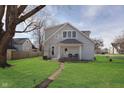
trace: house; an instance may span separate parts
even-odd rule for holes
[[[36,49],[34,45],[32,43],[28,38],[13,38],[11,42],[12,43],[9,43],[8,49],[13,49],[17,51],[33,51],[31,50]]]
[[[121,41],[117,43],[111,43],[113,49],[112,50],[113,52],[111,53],[116,54],[124,54],[124,39],[123,41],[119,40]]]
[[[32,57],[41,56],[42,54],[31,42],[28,38],[13,38],[11,42],[9,43],[7,51],[7,59],[10,60],[19,59]]]
[[[57,59],[64,58],[69,58],[73,60],[92,60],[94,59],[94,55],[95,53],[94,48],[95,44],[94,41],[91,40],[89,34],[90,36],[90,31],[80,31],[69,23],[65,23],[63,24],[62,24],[55,26],[45,29],[44,34],[45,34],[44,36],[44,40],[43,44],[44,48],[44,56],[47,56],[49,58],[53,58]]]
[[[110,47],[109,50],[109,54],[119,54],[115,48],[114,47]]]

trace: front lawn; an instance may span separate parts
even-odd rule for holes
[[[56,68],[57,70],[58,64],[56,62],[48,61],[44,61],[39,57],[34,57],[36,58],[31,58],[16,60],[9,61],[9,63],[13,65],[12,67],[4,69],[0,68],[0,85],[1,89],[3,87],[10,87],[8,88],[12,87],[15,88],[19,87],[20,88],[24,87],[29,88],[33,87],[38,84],[45,79],[55,71]]]
[[[60,75],[59,78],[50,84],[49,87],[53,87],[62,88],[60,87],[67,88],[72,88],[70,87],[77,88],[94,88],[99,87],[103,88],[112,87],[112,88],[114,87],[123,88],[124,86],[124,59],[123,61],[124,56],[121,56],[122,59],[119,59],[120,57],[111,56],[113,60],[111,64],[107,56],[97,56],[96,58],[97,60],[93,62],[89,63],[65,63],[65,67],[63,71]]]

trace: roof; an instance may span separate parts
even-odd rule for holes
[[[81,44],[83,43],[75,39],[66,39],[62,41],[60,41],[60,43],[69,44]]]
[[[13,41],[14,44],[19,44],[19,45],[23,44],[26,40],[30,40],[27,38],[14,38]]]
[[[49,27],[45,29],[45,31],[49,31],[54,30],[55,31],[64,25],[66,23],[62,24],[61,24]]]
[[[37,49],[33,44],[32,45],[32,49]]]
[[[46,36],[44,36],[48,38],[44,41],[46,42],[47,41],[52,37],[59,31],[67,25],[69,25],[75,29],[80,33],[82,34],[80,35],[82,35],[86,38],[88,39],[95,44],[93,40],[92,40],[87,36],[84,34],[79,30],[73,26],[69,23],[62,23],[64,24],[57,25],[46,29],[45,32],[46,32],[50,35]]]
[[[17,45],[21,45],[27,40],[31,41],[27,38],[13,38],[11,42],[9,43],[8,48],[9,49],[17,49],[13,46],[16,44]],[[33,46],[32,46],[33,48],[35,47]],[[32,45],[33,45],[33,44],[32,43]]]
[[[58,25],[44,29],[45,31],[45,39],[49,38],[54,32],[58,31],[59,28],[60,30],[61,26],[62,28],[64,24],[60,24]]]

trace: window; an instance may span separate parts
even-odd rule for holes
[[[67,34],[67,32],[63,32],[63,37],[65,38]]]
[[[68,32],[68,37],[71,37],[71,31]]]
[[[54,45],[52,48],[52,55],[54,55]]]
[[[74,30],[72,34],[74,38],[75,36],[76,38],[76,32]]]

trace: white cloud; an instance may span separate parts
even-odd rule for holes
[[[98,15],[96,14],[100,14],[98,13],[105,7],[103,6],[86,6],[86,8],[85,13],[83,9],[82,10],[82,14],[81,12],[82,16],[83,17],[90,18],[90,20],[92,20]],[[89,20],[89,19],[88,18],[88,20]]]
[[[111,44],[116,37],[121,34],[121,33],[124,29],[123,24],[121,23],[115,24],[117,23],[113,23],[109,24],[108,22],[108,24],[100,26],[99,28],[99,26],[97,27],[98,26],[94,27],[95,29],[93,30],[96,30],[92,32],[92,37],[95,38],[99,38],[103,39],[104,43],[105,46],[103,46],[108,48],[111,47]]]

